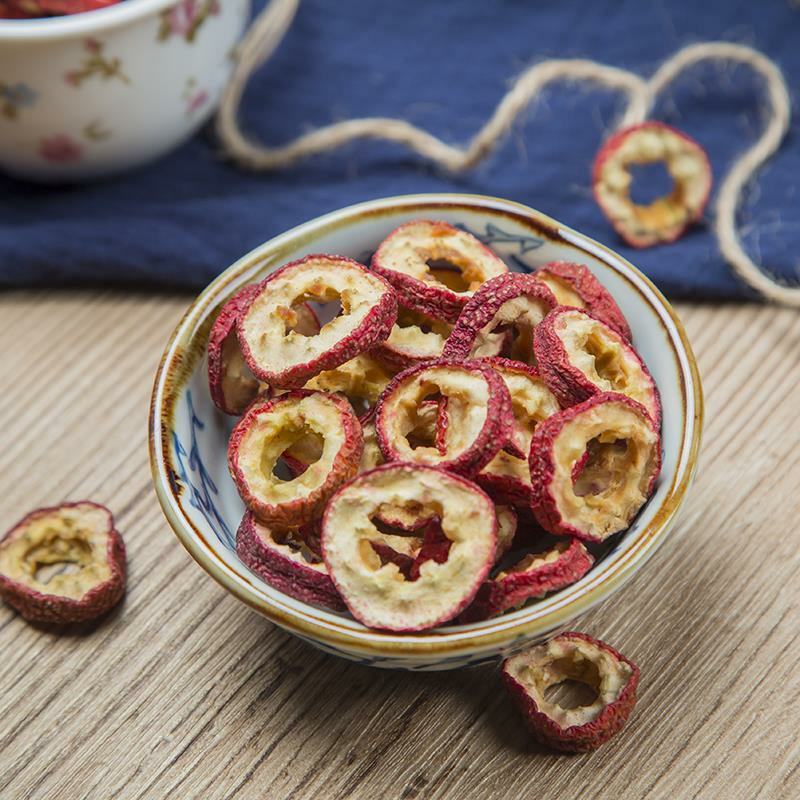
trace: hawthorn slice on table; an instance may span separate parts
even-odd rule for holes
[[[376,411],[376,425],[379,445],[386,461],[403,461],[440,467],[467,476],[474,475],[494,457],[507,440],[513,421],[510,395],[502,377],[489,366],[481,362],[463,362],[446,358],[407,369],[396,376],[380,398]],[[423,402],[429,399],[446,400],[447,423],[442,442],[434,435],[433,441],[419,442],[412,434],[419,434],[422,423],[420,413],[427,414],[432,407]]]
[[[371,266],[373,271],[384,277],[395,289],[402,304],[437,319],[455,322],[473,292],[489,279],[508,272],[508,267],[500,258],[473,235],[444,222],[425,220],[419,220],[404,224],[392,232],[379,246],[372,259]]]
[[[616,392],[627,395],[643,405],[654,420],[656,428],[660,428],[661,408],[659,394],[654,381],[642,359],[626,339],[616,331],[586,312],[574,308],[558,307],[549,313],[543,322],[537,327],[534,339],[534,348],[543,378],[563,406],[573,405],[601,392]]]
[[[649,121],[620,130],[605,142],[595,158],[592,177],[593,190],[596,201],[618,234],[631,246],[641,248],[674,241],[684,233],[687,227],[701,218],[710,195],[712,180],[711,164],[703,148],[687,134],[660,122]],[[631,166],[660,162],[664,164],[673,182],[672,191],[646,205],[634,203],[630,195],[632,181]]]
[[[233,430],[228,447],[228,460],[230,472],[244,503],[263,524],[281,529],[299,527],[319,515],[328,499],[338,487],[356,473],[362,455],[363,445],[361,425],[346,399],[340,396],[301,389],[290,391],[264,403],[252,405]],[[311,434],[321,441],[321,455],[299,475],[288,481],[283,480],[274,473],[275,466],[282,454],[295,443]]]
[[[551,533],[573,536],[584,540],[599,542],[628,527],[652,492],[661,467],[661,446],[659,433],[646,409],[628,396],[615,393],[601,393],[557,413],[540,423],[533,434],[529,462],[532,486],[531,509],[539,524]]]
[[[279,532],[259,522],[249,510],[244,516],[237,532],[236,550],[243,563],[267,583],[282,592],[299,600],[336,611],[345,611],[345,606],[330,578],[324,564],[298,531],[290,530]]]
[[[395,293],[387,282],[352,259],[329,255],[311,255],[284,266],[267,277],[259,286],[259,290],[239,316],[237,327],[241,348],[248,365],[255,376],[274,387],[289,388],[301,386],[319,373],[337,368],[388,336],[396,319],[397,303]],[[322,327],[317,335],[303,335],[293,328],[297,307],[308,301],[341,303],[341,313]]]
[[[491,568],[496,550],[496,519],[492,502],[485,493],[470,481],[441,469],[409,464],[388,464],[357,476],[341,488],[328,503],[322,522],[322,553],[332,579],[354,617],[368,627],[401,632],[413,632],[429,629],[456,617],[469,603]],[[396,563],[382,561],[370,543],[379,531],[372,519],[382,505],[406,505],[410,502],[418,503],[428,517],[435,515],[449,544],[446,560],[441,563],[432,558],[420,566],[417,580],[407,580]]]
[[[479,473],[476,480],[494,499],[507,503],[527,507],[530,503],[531,486],[528,459],[531,439],[537,424],[560,410],[559,402],[533,367],[515,361],[501,358],[488,358],[481,360],[492,367],[503,379],[510,393],[514,421],[508,442]]]
[[[638,666],[607,644],[582,633],[568,632],[558,635],[549,641],[507,659],[502,665],[502,680],[509,695],[521,713],[530,732],[542,744],[562,752],[585,752],[595,749],[609,740],[624,727],[635,705],[639,674]],[[580,684],[589,698],[584,704],[568,708],[559,704],[552,694],[565,681]]]
[[[560,261],[547,263],[532,273],[551,290],[559,305],[569,306],[585,310],[617,331],[628,340],[632,340],[632,333],[628,322],[611,294],[585,265],[569,262]]]
[[[17,523],[0,541],[0,597],[29,621],[61,624],[87,621],[101,616],[117,604],[124,594],[126,579],[125,547],[122,538],[116,529],[111,511],[89,500],[33,511]]]
[[[253,374],[246,363],[239,344],[236,327],[239,316],[258,292],[259,285],[246,285],[224,304],[211,329],[207,346],[209,387],[212,400],[217,408],[224,413],[236,416],[240,415],[264,387]],[[303,303],[294,308],[293,330],[304,336],[313,336],[319,333],[320,327],[318,319],[310,305]]]
[[[440,318],[436,318],[400,304],[397,319],[388,337],[373,348],[372,354],[391,369],[398,371],[440,357],[446,340],[452,331],[452,324]]]
[[[548,593],[565,587],[579,580],[592,566],[594,559],[576,538],[557,543],[544,552],[530,553],[511,566],[486,580],[477,593],[472,603],[460,616],[459,621],[464,623],[478,621],[498,615],[510,609],[521,607],[528,600],[542,597]]]
[[[556,300],[551,291],[532,274],[509,273],[488,281],[478,289],[465,307],[443,349],[443,358],[469,359],[498,355],[508,340],[507,334],[511,333],[510,358],[529,364],[533,363],[533,331],[549,311],[556,306]]]

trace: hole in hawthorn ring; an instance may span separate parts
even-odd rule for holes
[[[35,570],[34,575],[35,580],[41,583],[46,584],[56,576],[62,574],[66,575],[75,574],[82,570],[79,561],[65,560],[51,563],[42,563],[38,564]]]
[[[627,439],[615,439],[603,442],[601,437],[596,437],[588,442],[584,456],[576,462],[573,472],[573,492],[578,496],[597,495],[624,485],[631,458],[629,451],[629,443]]]
[[[643,164],[632,164],[627,166],[632,178],[630,193],[630,199],[634,204],[648,206],[660,198],[670,195],[674,188],[674,181],[664,161],[660,160],[651,163]]]
[[[622,362],[617,352],[607,346],[602,337],[594,333],[590,333],[587,337],[584,344],[584,350],[594,358],[594,369],[599,377],[608,381],[616,391],[627,388],[627,376],[623,368]]]
[[[448,288],[456,292],[463,292],[469,290],[469,282],[465,277],[463,273],[462,268],[446,259],[428,259],[426,262],[429,274],[435,278],[438,282],[443,284]]]
[[[342,305],[341,297],[337,296],[333,299],[325,302],[313,301],[311,305],[317,315],[322,328],[330,322],[347,312],[347,308]]]
[[[582,681],[568,678],[558,683],[547,687],[544,694],[545,699],[548,703],[555,704],[565,709],[571,709],[591,705],[598,698],[598,691],[592,686]]]

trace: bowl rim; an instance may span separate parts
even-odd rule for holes
[[[16,41],[27,42],[34,40],[48,40],[58,38],[75,37],[126,24],[176,5],[183,0],[125,0],[112,6],[72,15],[57,17],[5,20],[0,20],[0,41],[12,43]]]
[[[702,432],[703,398],[699,372],[687,335],[673,308],[651,281],[629,262],[601,244],[524,205],[511,201],[479,194],[437,193],[394,196],[351,205],[308,221],[256,247],[225,270],[195,298],[171,334],[158,367],[151,396],[149,438],[151,473],[161,509],[180,542],[206,572],[235,596],[273,622],[303,638],[351,653],[397,657],[453,656],[485,651],[552,631],[601,602],[628,581],[662,543],[684,499],[695,470]],[[651,307],[668,335],[668,341],[682,379],[685,422],[673,480],[651,521],[639,530],[635,542],[606,570],[592,570],[578,593],[570,587],[509,617],[504,615],[482,623],[479,631],[466,624],[453,630],[426,631],[416,634],[400,634],[334,625],[313,615],[319,611],[310,605],[303,617],[294,609],[256,595],[252,577],[237,574],[211,548],[176,501],[164,456],[171,400],[179,393],[181,382],[172,379],[170,368],[178,353],[181,361],[187,344],[196,336],[200,325],[221,301],[220,294],[232,282],[237,284],[269,260],[277,259],[301,243],[358,221],[365,216],[376,216],[413,207],[430,216],[438,209],[499,212],[550,233],[554,237],[590,253],[621,275]],[[184,379],[192,371],[182,363]],[[168,380],[173,389],[168,396],[165,390]]]

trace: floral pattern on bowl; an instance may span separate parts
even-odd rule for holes
[[[230,55],[243,31],[250,13],[250,0],[138,0],[83,14],[49,19],[0,21],[0,168],[19,176],[37,180],[70,181],[100,176],[137,166],[168,152],[194,133],[210,116],[233,67]],[[104,135],[92,135],[99,129]]]

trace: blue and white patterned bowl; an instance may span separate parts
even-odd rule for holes
[[[396,197],[364,203],[315,219],[260,246],[222,273],[192,304],[168,342],[156,379],[152,399],[150,425],[151,464],[156,492],[169,523],[186,549],[215,580],[268,619],[325,651],[375,666],[412,669],[449,669],[496,659],[552,634],[624,585],[666,538],[691,480],[701,439],[702,393],[697,367],[684,330],[669,304],[645,276],[607,248],[531,209],[512,202],[480,196],[449,194]],[[234,535],[244,510],[227,470],[226,447],[233,420],[217,412],[210,399],[206,379],[205,347],[210,326],[220,306],[243,285],[259,279],[286,262],[318,251],[345,255],[364,261],[392,228],[415,218],[441,219],[465,227],[493,248],[513,269],[525,271],[550,260],[570,260],[587,264],[615,297],[631,325],[635,343],[660,387],[663,405],[663,469],[654,495],[619,542],[576,584],[501,617],[469,625],[451,626],[409,636],[369,630],[348,616],[325,611],[290,598],[261,581],[242,564],[235,552]],[[624,613],[618,603],[608,613]]]

